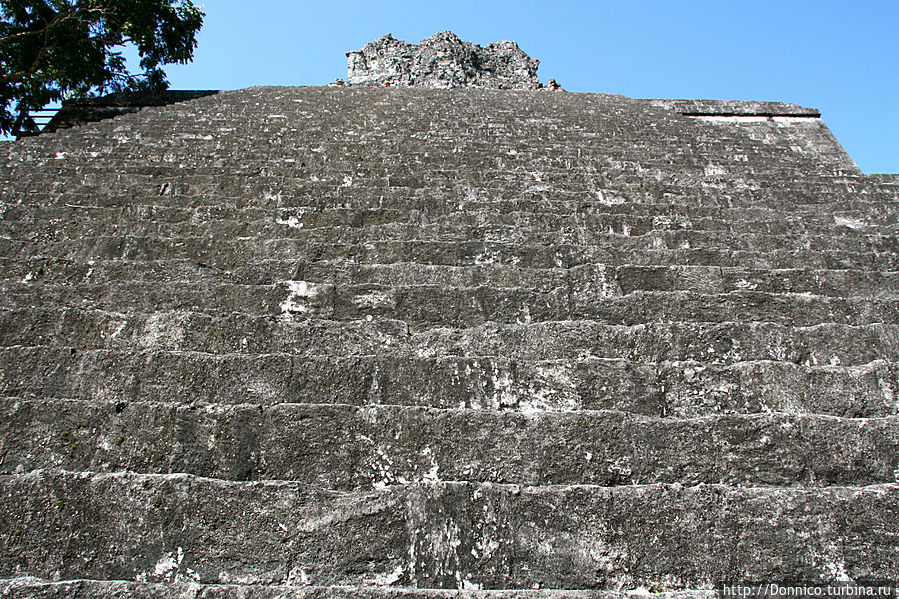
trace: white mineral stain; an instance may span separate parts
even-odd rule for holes
[[[302,568],[296,567],[289,572],[287,580],[288,586],[308,586],[310,583],[306,572]]]
[[[183,572],[180,571],[184,556],[184,552],[182,547],[177,547],[176,552],[168,552],[161,557],[154,566],[152,572],[144,572],[137,575],[134,579],[139,582],[148,582],[152,580],[157,580],[161,578],[169,582],[199,582],[199,576],[195,571],[189,568],[185,568]]]
[[[490,251],[486,250],[483,251],[474,258],[474,264],[479,266],[490,265],[495,263],[500,262],[500,257],[498,252],[494,251]]]
[[[559,268],[563,268],[564,267],[564,263],[563,256],[561,253],[557,252],[554,255],[554,261],[555,265]]]
[[[600,297],[606,298],[617,297],[623,294],[614,272],[604,265],[596,265],[596,271],[595,278],[600,290]]]
[[[184,573],[176,575],[176,581],[184,582],[185,581],[196,582],[200,582],[200,577],[197,572],[190,568],[186,568]]]
[[[727,124],[765,123],[769,117],[759,116],[719,115],[700,115],[702,116],[691,117],[703,122]]]
[[[630,477],[632,473],[632,470],[629,465],[629,461],[627,457],[622,457],[615,460],[615,461],[608,465],[607,470],[611,473],[613,473],[619,476]]]
[[[379,574],[372,578],[365,581],[367,583],[376,586],[389,586],[394,584],[402,578],[404,572],[404,568],[402,565],[398,565],[391,573]]]
[[[892,404],[897,411],[899,411],[899,402],[896,402],[896,399],[894,391],[889,381],[879,377],[878,379],[878,383],[884,398],[887,403]]]
[[[353,299],[353,303],[357,308],[366,309],[380,308],[384,307],[393,308],[395,305],[395,299],[391,293],[380,291],[375,291],[368,293],[356,295]]]
[[[291,228],[300,229],[305,225],[301,222],[301,218],[304,214],[304,210],[300,209],[297,214],[288,216],[286,218],[282,216],[282,217],[277,218],[276,223],[286,225]]]
[[[789,126],[804,125],[804,124],[820,122],[820,118],[814,118],[799,116],[774,116],[771,120],[779,126]]]
[[[175,313],[154,313],[148,317],[143,329],[143,336],[138,340],[141,347],[147,349],[153,349],[161,346],[170,347],[176,346],[183,341],[184,335],[183,325],[187,318],[185,314]],[[116,331],[112,336],[116,335],[121,331]]]
[[[431,467],[422,477],[422,481],[427,482],[437,482],[439,479],[438,472],[439,474],[439,466],[434,458],[430,447],[426,447],[422,453],[431,463]]]
[[[235,576],[226,571],[221,571],[218,576],[219,582],[223,584],[250,585],[261,583],[261,581],[258,577],[248,576]]]
[[[375,452],[377,457],[371,461],[369,465],[372,469],[377,479],[373,481],[372,486],[377,490],[384,490],[390,485],[397,482],[405,482],[396,478],[392,472],[393,464],[393,460],[382,447],[376,447]]]
[[[285,285],[288,290],[288,296],[284,301],[279,304],[282,314],[299,313],[305,313],[310,310],[309,301],[317,297],[322,291],[322,285],[305,281],[281,281],[280,284]]]
[[[625,203],[625,199],[621,197],[615,196],[607,196],[600,190],[595,190],[595,197],[599,203],[605,206],[609,206],[620,205]]]
[[[276,193],[268,190],[263,193],[263,199],[267,202],[273,202],[277,205],[280,205],[282,197],[281,193],[279,192]]]
[[[835,582],[853,582],[853,580],[846,571],[845,564],[841,558],[837,557],[835,548],[828,548],[827,553],[826,560],[823,565],[826,576]]]
[[[835,216],[834,218],[835,224],[839,226],[843,226],[854,230],[858,230],[867,228],[867,224],[862,220],[844,216]]]
[[[157,576],[167,576],[172,572],[177,569],[179,564],[175,557],[172,553],[167,553],[158,561],[154,567],[154,574]]]
[[[509,372],[495,367],[494,371],[491,376],[491,380],[493,393],[489,404],[498,408],[513,406],[518,403],[518,398],[516,394],[513,390],[513,381]]]
[[[113,331],[104,337],[108,338],[115,338],[126,328],[126,324],[124,321],[119,323],[114,331]]]
[[[520,316],[516,317],[516,322],[519,324],[527,324],[532,322],[532,317],[530,313],[529,306],[526,304],[522,306],[520,312]]]
[[[529,381],[527,391],[523,393],[518,405],[522,414],[530,415],[550,411],[566,411],[578,409],[578,399],[568,366],[563,362],[540,365],[536,367],[533,379]]]

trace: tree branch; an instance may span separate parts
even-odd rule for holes
[[[18,39],[30,36],[42,34],[46,35],[49,30],[57,26],[63,21],[73,16],[74,12],[73,10],[57,12],[53,19],[42,27],[36,29],[23,31],[6,36],[0,37],[0,45],[2,45]]]
[[[8,75],[0,75],[0,82],[9,83],[16,83],[24,81],[33,75],[39,64],[40,60],[47,51],[50,31],[71,18],[83,20],[83,13],[89,12],[103,14],[106,10],[102,8],[85,8],[78,12],[75,7],[71,7],[67,10],[63,10],[55,14],[54,18],[41,28],[17,33],[0,38],[0,46],[24,37],[43,34],[43,42],[30,66],[26,69],[17,71]],[[106,45],[116,45],[127,42],[130,38],[119,41],[111,40],[97,36],[88,40],[98,41]]]

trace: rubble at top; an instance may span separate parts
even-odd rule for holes
[[[543,87],[536,74],[540,61],[523,52],[514,41],[495,42],[484,47],[463,41],[450,31],[438,33],[416,45],[395,39],[389,34],[366,45],[359,51],[348,52],[348,73],[346,83],[350,85],[442,88],[477,87],[500,89],[538,89]],[[558,85],[552,80],[548,87],[558,90]]]

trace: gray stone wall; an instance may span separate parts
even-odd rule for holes
[[[713,585],[720,580],[885,581],[899,568],[899,175],[863,175],[812,108],[760,102],[635,100],[621,96],[530,90],[355,87],[250,88],[154,106],[0,146],[0,598],[17,598],[498,599],[714,599]],[[119,96],[90,103],[83,109],[130,109],[151,100]]]

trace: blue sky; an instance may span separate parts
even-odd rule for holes
[[[193,64],[167,68],[173,89],[234,89],[255,85],[323,85],[346,75],[346,52],[388,33],[414,44],[438,31],[452,30],[464,40],[483,45],[510,38],[541,62],[539,73],[542,82],[554,77],[568,91],[617,93],[633,97],[744,99],[792,102],[820,109],[828,126],[864,171],[899,173],[899,0],[813,1],[582,1],[478,1],[428,2],[394,1],[201,0],[207,15]]]

